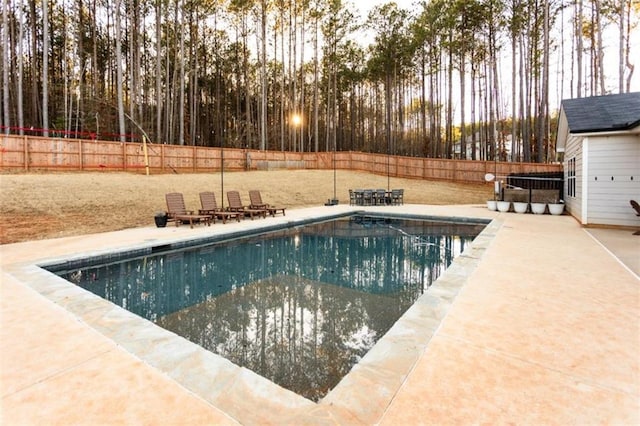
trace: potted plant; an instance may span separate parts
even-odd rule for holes
[[[548,206],[550,214],[555,215],[560,215],[563,213],[564,209],[564,204],[563,200],[559,200],[559,201],[553,203],[549,203]]]
[[[161,228],[166,226],[167,222],[167,216],[166,212],[156,212],[154,216],[154,220],[157,227]]]
[[[497,203],[497,207],[498,211],[503,212],[508,212],[510,208],[511,202],[507,201],[498,201]]]
[[[526,212],[528,207],[528,203],[526,202],[513,202],[513,207],[515,212],[518,213],[524,213]]]
[[[532,213],[537,214],[544,214],[546,209],[546,203],[534,202],[536,203],[531,203],[531,209]]]

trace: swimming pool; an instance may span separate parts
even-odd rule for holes
[[[428,287],[485,225],[477,224],[441,223],[419,220],[356,215],[348,218],[275,231],[263,235],[155,254],[107,264],[56,272],[76,284],[271,380],[312,400],[319,400],[342,378]]]

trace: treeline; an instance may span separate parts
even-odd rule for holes
[[[631,0],[438,0],[416,2],[409,11],[389,2],[375,7],[362,17],[354,5],[334,0],[2,0],[2,111],[0,125],[7,132],[21,133],[29,129],[42,129],[42,134],[102,138],[112,134],[121,140],[140,140],[143,134],[159,143],[296,151],[353,150],[415,156],[544,162],[554,159],[554,121],[559,99],[630,91],[635,59],[640,55],[632,41],[640,4]]]

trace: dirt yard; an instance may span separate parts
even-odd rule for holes
[[[205,174],[170,174],[146,176],[138,174],[95,173],[10,174],[0,174],[0,244],[101,232],[153,225],[153,213],[166,210],[164,196],[167,192],[183,192],[188,209],[198,210],[199,206],[199,191],[214,191],[220,205],[222,194],[221,174],[217,173]],[[321,205],[334,195],[334,171],[315,170],[281,171],[225,172],[224,177],[224,191],[238,190],[247,204],[249,189],[260,189],[264,202],[294,208]],[[391,178],[390,188],[405,188],[405,203],[428,204],[482,204],[491,195],[492,185],[466,184]],[[348,203],[348,188],[387,188],[387,176],[338,170],[336,174],[336,193],[340,203]]]

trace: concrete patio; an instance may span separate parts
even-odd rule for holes
[[[318,404],[308,401],[167,332],[34,266],[56,260],[94,255],[106,256],[116,250],[131,250],[284,223],[290,223],[351,211],[356,207],[341,205],[287,211],[287,216],[197,227],[141,228],[108,233],[0,246],[1,424],[422,424],[640,424],[640,238],[625,230],[585,230],[571,217],[490,212],[483,206],[404,206],[357,208],[395,213],[493,220],[471,246],[332,392]]]

